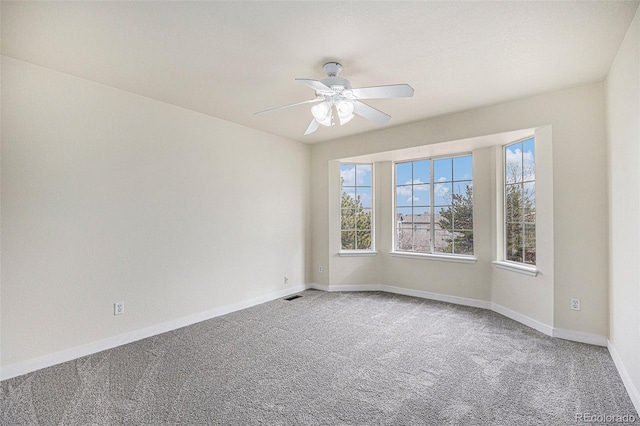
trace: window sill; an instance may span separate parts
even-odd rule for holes
[[[433,253],[423,253],[407,252],[393,251],[389,254],[394,257],[413,258],[450,262],[473,264],[477,262],[477,258],[473,256],[457,255],[431,254]]]
[[[536,277],[539,271],[536,266],[532,266],[508,261],[493,261],[492,263],[498,268],[526,275]]]
[[[349,251],[339,251],[338,254],[341,257],[361,257],[376,256],[377,252],[376,251],[368,250],[351,250]]]

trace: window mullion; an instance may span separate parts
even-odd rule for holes
[[[430,160],[430,231],[430,253],[435,253],[435,210],[434,206],[435,198],[434,169],[433,160]]]

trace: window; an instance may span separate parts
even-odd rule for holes
[[[340,164],[341,179],[341,250],[373,250],[372,242],[373,228],[372,193],[372,164]]]
[[[504,193],[505,223],[504,233],[505,237],[504,248],[505,260],[532,265],[536,265],[536,211],[535,188],[535,142],[533,137],[504,146],[504,180],[505,184]]]
[[[467,255],[473,255],[473,206],[472,155],[465,155],[456,157],[433,159],[396,163],[395,229],[396,233],[395,250],[402,251],[424,253],[443,253]]]

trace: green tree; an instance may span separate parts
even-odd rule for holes
[[[535,264],[536,260],[535,218],[536,214],[535,201],[535,184],[532,180],[527,182],[535,173],[533,163],[514,162],[507,164],[506,177],[507,183],[505,190],[505,252],[505,260],[524,263]]]
[[[354,197],[345,192],[342,192],[341,199],[341,243],[342,250],[367,250],[372,248],[371,239],[372,209],[364,208],[360,196]],[[341,177],[341,189],[344,180]]]
[[[506,220],[505,233],[506,251],[505,256],[507,260],[535,264],[536,257],[535,248],[535,205],[533,199],[533,191],[528,184],[520,184],[507,185],[506,190],[506,203],[505,210]]]
[[[473,187],[467,184],[463,193],[452,194],[451,199],[451,204],[440,213],[439,224],[442,229],[447,231],[448,236],[445,240],[447,247],[443,249],[444,252],[462,254],[473,254]]]

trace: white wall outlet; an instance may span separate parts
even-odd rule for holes
[[[284,284],[288,284],[288,280],[289,280],[287,276],[284,276]]]
[[[323,267],[324,266],[320,265],[318,271],[319,269],[319,273],[322,273],[323,271]]]
[[[571,299],[570,308],[573,310],[579,311],[581,308],[580,299],[574,298]]]
[[[115,302],[114,305],[114,315],[117,315],[124,314],[124,302]]]

